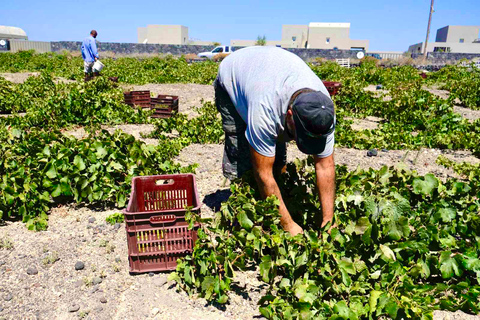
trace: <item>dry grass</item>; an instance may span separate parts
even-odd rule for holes
[[[221,61],[230,54],[224,53],[218,53],[220,54],[216,54],[213,58],[214,61],[217,62]]]
[[[195,54],[190,53],[188,54],[183,55],[183,56],[186,60],[199,59],[199,57]]]

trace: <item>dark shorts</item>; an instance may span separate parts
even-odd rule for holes
[[[224,176],[231,180],[241,177],[245,172],[252,169],[252,164],[250,158],[250,151],[249,144],[245,136],[247,126],[237,111],[228,94],[219,83],[216,79],[214,83],[215,93],[215,101],[217,109],[221,115],[222,119],[222,126],[225,133],[225,143],[222,168]],[[286,165],[286,143],[277,143],[274,167],[281,168]]]

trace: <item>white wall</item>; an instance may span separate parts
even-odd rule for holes
[[[34,50],[38,53],[52,52],[51,51],[51,43],[49,42],[34,41],[22,40],[10,40],[10,52],[14,52],[30,50]]]
[[[183,26],[179,25],[149,25],[145,28],[141,27],[137,29],[138,37],[138,43],[143,43],[144,40],[147,39],[149,44],[170,44],[179,45],[188,43],[188,27]]]

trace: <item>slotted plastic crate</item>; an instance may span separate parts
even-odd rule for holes
[[[339,91],[342,85],[340,84],[342,83],[336,82],[326,81],[322,81],[328,91],[331,96],[336,95]]]
[[[139,273],[172,270],[176,269],[176,260],[192,252],[194,244],[197,238],[197,230],[200,225],[195,225],[194,230],[188,230],[188,224],[185,220],[186,206],[191,207],[191,211],[199,214],[201,205],[196,187],[195,176],[191,174],[178,174],[176,175],[165,175],[134,177],[132,181],[132,189],[128,205],[124,212],[126,226],[130,273]]]
[[[178,112],[179,99],[178,96],[164,95],[158,95],[158,98],[151,98],[151,106],[154,111],[152,117],[157,118],[168,118],[172,116],[174,112]]]
[[[136,91],[124,92],[124,99],[125,103],[133,107],[134,106],[149,107],[151,103],[150,91],[146,90],[148,91]]]

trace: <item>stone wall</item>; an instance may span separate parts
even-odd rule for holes
[[[428,60],[437,63],[445,63],[451,61],[458,61],[464,59],[471,60],[476,58],[480,58],[480,54],[474,54],[476,53],[471,54],[467,53],[453,53],[429,52],[427,56]],[[412,58],[419,58],[423,57],[423,54],[412,54]]]
[[[174,45],[152,44],[130,43],[118,43],[98,42],[99,51],[106,51],[124,55],[145,54],[170,54],[178,56],[184,54],[197,54],[201,52],[211,51],[215,46],[191,45]],[[319,57],[331,60],[347,58],[356,59],[356,55],[359,51],[351,50],[306,49],[302,48],[287,48],[286,50],[296,54],[303,59],[307,61]],[[432,53],[428,54],[429,63],[444,63],[450,61],[457,61],[462,59],[466,59],[470,60],[474,58],[480,58],[480,54],[450,53]],[[52,51],[59,52],[64,50],[71,51],[80,51],[81,42],[67,41],[51,42]],[[422,54],[412,54],[412,58],[422,57]],[[236,51],[243,47],[233,47]]]
[[[100,52],[103,51],[113,52],[117,54],[144,54],[148,53],[153,54],[159,53],[166,54],[179,55],[192,53],[193,54],[197,54],[201,52],[209,51],[213,50],[214,46],[188,45],[173,45],[151,44],[129,43],[116,43],[98,42],[98,48]],[[346,50],[305,49],[299,48],[288,48],[287,50],[296,54],[306,61],[318,57],[329,59],[350,58],[355,58],[358,51]],[[63,41],[59,42],[52,42],[52,51],[59,52],[64,50],[69,51],[80,51],[81,46],[81,42],[67,41]],[[243,47],[233,47],[235,51],[240,49]]]
[[[329,60],[340,59],[345,59],[349,58],[352,59],[356,59],[359,51],[355,50],[340,50],[318,49],[313,49],[293,48],[289,48],[285,49],[297,55],[301,58],[306,61],[319,57],[324,58]]]
[[[192,53],[193,54],[197,54],[201,52],[209,51],[213,50],[214,46],[190,45],[174,45],[152,44],[130,43],[116,43],[98,42],[97,44],[99,52],[104,51],[113,52],[117,54],[147,54],[145,53],[154,54],[160,53],[165,54],[179,55]],[[59,42],[52,42],[52,51],[59,52],[64,50],[69,51],[80,51],[81,46],[81,42],[67,41],[63,41]]]
[[[316,49],[294,48],[285,48],[285,50],[289,51],[297,55],[303,59],[303,60],[308,61],[318,57],[323,58],[330,60],[339,59],[344,59],[349,58],[354,59],[358,58],[356,56],[359,51],[357,50],[342,50],[320,49]],[[238,50],[245,47],[235,46],[234,45],[233,50]]]

